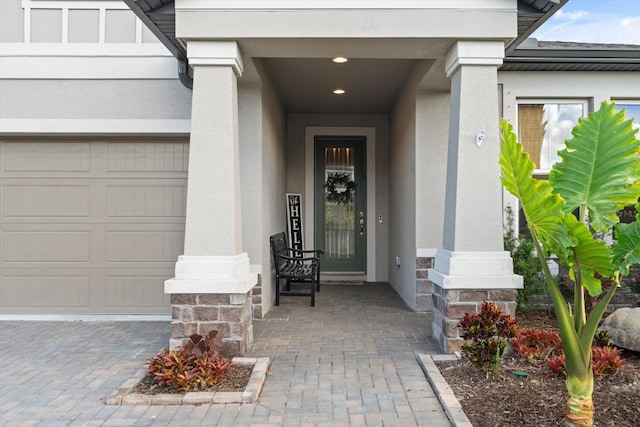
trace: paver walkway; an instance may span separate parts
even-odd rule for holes
[[[411,312],[388,284],[368,283],[363,286],[326,285],[317,296],[315,309],[308,306],[308,298],[282,297],[281,307],[273,307],[264,320],[254,322],[254,344],[246,356],[273,358],[270,370],[258,403],[249,405],[236,404],[191,406],[104,406],[105,397],[143,366],[144,361],[169,343],[169,322],[52,322],[0,321],[0,424],[8,426],[371,426],[451,426],[416,360],[416,353],[438,353],[430,337],[431,318],[428,314]]]

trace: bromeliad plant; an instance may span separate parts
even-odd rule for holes
[[[518,142],[511,125],[502,119],[502,141],[500,159],[502,185],[519,199],[540,260],[554,306],[566,357],[567,387],[568,395],[566,419],[566,426],[592,426],[594,409],[592,398],[594,382],[592,363],[592,343],[599,323],[620,282],[620,275],[628,274],[630,265],[640,263],[640,213],[634,223],[620,224],[617,212],[626,206],[635,205],[640,197],[640,143],[630,121],[625,120],[624,113],[615,111],[614,104],[603,101],[599,110],[580,120],[572,132],[573,138],[566,141],[566,148],[559,153],[562,161],[554,166],[547,181],[533,179],[534,164]],[[556,254],[570,269],[570,275],[575,284],[572,306],[566,302],[558,284],[550,272],[544,257],[550,254]],[[602,279],[612,279],[614,283],[587,316],[585,302],[585,292],[592,296],[602,295]],[[616,242],[610,247],[593,236],[608,232],[613,227]],[[579,219],[571,213],[579,208]]]
[[[498,372],[499,364],[505,353],[508,340],[516,334],[516,320],[507,314],[503,314],[502,309],[494,303],[488,301],[484,301],[479,312],[473,314],[465,313],[464,317],[459,321],[458,326],[461,330],[461,337],[468,341],[462,344],[461,349],[464,356],[480,369],[492,369],[494,373]]]

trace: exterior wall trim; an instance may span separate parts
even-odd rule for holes
[[[453,8],[476,9],[504,9],[511,10],[513,6],[511,0],[485,0],[481,2],[474,0],[370,0],[363,1],[359,0],[273,0],[269,1],[259,0],[218,0],[213,8],[209,0],[177,0],[176,9],[209,9],[242,10],[246,9],[255,10],[278,10],[285,9],[289,10],[308,9],[428,9],[449,9]]]
[[[419,258],[435,258],[438,249],[436,248],[417,248],[416,253],[416,257]]]
[[[125,44],[121,45],[93,43],[87,44],[48,44],[2,43],[0,47],[0,79],[145,79],[178,79],[177,61],[162,44]]]
[[[34,135],[57,134],[110,134],[115,135],[126,134],[163,135],[188,136],[191,129],[191,119],[169,119],[165,120],[151,119],[49,119],[0,119],[0,135]]]

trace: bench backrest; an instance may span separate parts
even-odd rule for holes
[[[287,248],[285,233],[281,232],[270,237],[270,244],[276,270],[278,272],[279,266],[278,256],[289,256]]]

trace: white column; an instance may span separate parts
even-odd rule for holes
[[[256,283],[256,275],[249,272],[249,258],[242,250],[240,191],[237,78],[242,75],[242,60],[236,41],[189,41],[187,47],[189,62],[194,67],[194,74],[186,215],[184,255],[180,256],[176,265],[175,278],[165,282],[165,292],[174,294],[191,293],[211,293],[246,294]]]
[[[429,279],[444,289],[521,288],[522,278],[513,274],[512,261],[508,253],[503,251],[502,198],[499,164],[499,129],[497,67],[501,64],[504,53],[504,43],[495,41],[458,41],[446,56],[446,71],[451,80],[451,111],[447,171],[443,247],[436,254],[434,268],[429,271]]]

